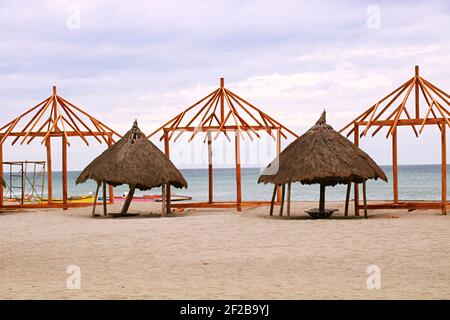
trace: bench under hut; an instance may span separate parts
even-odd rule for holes
[[[128,184],[130,189],[121,211],[122,216],[126,214],[133,197],[136,188],[143,191],[158,187],[162,188],[162,216],[166,211],[166,205],[170,207],[170,199],[166,199],[166,186],[171,185],[177,188],[187,188],[188,184],[180,172],[161,150],[150,141],[139,129],[136,120],[131,129],[118,141],[106,150],[89,164],[81,173],[77,179],[76,184],[82,183],[87,180],[92,178],[97,184],[97,188],[94,202],[93,215],[95,215],[95,204],[97,200],[100,185],[103,184],[103,188],[104,214],[106,214],[106,196],[105,194],[106,184],[116,186],[124,184]]]
[[[326,115],[325,110],[314,126],[284,149],[276,159],[264,170],[259,178],[257,183],[271,183],[275,184],[274,195],[278,186],[282,186],[282,197],[280,209],[280,216],[283,214],[283,209],[286,183],[288,187],[287,206],[287,214],[290,215],[290,202],[291,184],[297,182],[304,184],[320,184],[320,193],[319,208],[307,211],[314,218],[329,217],[335,210],[325,210],[325,187],[340,184],[347,184],[345,215],[348,215],[348,206],[351,183],[363,183],[364,214],[367,219],[366,180],[371,179],[380,179],[387,181],[386,175],[370,156],[326,123]],[[272,216],[275,198],[273,195],[270,210]]]

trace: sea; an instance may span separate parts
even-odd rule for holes
[[[399,200],[439,200],[441,193],[441,165],[399,165]],[[173,194],[191,196],[193,201],[203,201],[208,199],[208,169],[180,169],[188,184],[188,189],[174,189]],[[258,184],[257,181],[262,168],[242,168],[242,190],[243,200],[270,200],[273,189],[273,185]],[[234,168],[215,168],[213,177],[214,201],[225,201],[236,200],[236,180]],[[388,182],[371,180],[367,183],[367,192],[368,200],[385,200],[392,199],[392,166],[381,166],[388,177]],[[319,185],[303,185],[297,183],[292,185],[291,197],[293,201],[317,201],[319,196]],[[92,180],[76,186],[75,181],[80,171],[68,171],[68,180],[69,196],[86,195],[90,193],[95,193],[96,185]],[[326,199],[332,201],[345,200],[346,185],[338,185],[334,187],[326,187]],[[53,172],[53,197],[58,198],[62,196],[62,172]],[[42,176],[35,175],[35,187],[40,193],[43,188],[43,196],[47,197],[45,181],[42,189]],[[9,172],[4,172],[4,179],[8,185],[12,184],[14,186],[20,185],[20,180],[14,176],[10,179]],[[136,191],[137,196],[141,195],[160,194],[160,187],[145,191]],[[115,187],[115,195],[121,195],[129,190],[127,185]],[[29,172],[27,176],[29,180],[26,184],[27,192],[31,191],[32,174]],[[8,187],[4,189],[4,196],[10,196],[11,191]],[[20,189],[12,188],[16,193]]]

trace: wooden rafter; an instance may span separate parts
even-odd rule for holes
[[[422,133],[425,125],[430,124],[436,124],[442,130],[439,121],[429,122],[430,115],[434,116],[431,119],[441,120],[450,127],[450,111],[446,108],[450,107],[450,95],[441,89],[431,83],[419,75],[419,68],[416,66],[414,77],[410,79],[380,100],[357,117],[341,129],[340,132],[345,132],[348,137],[354,132],[356,125],[361,125],[363,128],[360,137],[366,136],[372,127],[376,127],[371,136],[373,136],[386,126],[388,130],[386,134],[386,138],[394,135],[398,125],[410,125],[416,137]],[[420,97],[422,97],[426,103],[422,106],[420,104]],[[392,110],[393,106],[396,101],[400,101],[399,105]],[[423,117],[421,117],[421,107],[426,108],[422,113]],[[420,126],[419,130],[416,129],[416,125]],[[414,90],[416,94],[410,94]],[[388,111],[391,108],[392,112]]]
[[[90,115],[79,107],[59,96],[56,92],[56,87],[53,87],[53,94],[50,96],[0,128],[0,143],[4,143],[8,137],[14,137],[12,144],[20,140],[20,144],[29,143],[33,141],[36,137],[42,137],[41,144],[45,144],[49,137],[58,136],[63,137],[67,145],[70,146],[69,137],[78,136],[89,146],[89,141],[85,138],[92,135],[98,142],[102,143],[101,137],[107,144],[110,136],[122,137],[118,133],[111,129],[103,123]],[[84,132],[79,128],[85,128]],[[23,124],[21,128],[19,124]]]
[[[175,116],[163,125],[148,135],[149,138],[153,136],[159,132],[163,131],[160,140],[164,139],[164,131],[168,134],[167,138],[169,141],[174,137],[173,141],[178,140],[183,133],[187,131],[192,132],[188,141],[192,141],[198,132],[216,131],[214,141],[222,133],[230,140],[226,131],[237,131],[242,139],[245,133],[252,141],[254,136],[260,138],[258,131],[265,131],[275,140],[272,130],[279,130],[282,137],[287,138],[286,132],[298,138],[298,135],[264,112],[228,89],[224,87],[224,82],[222,77],[220,83],[220,87],[209,94],[182,112]],[[206,135],[203,142],[207,141]]]

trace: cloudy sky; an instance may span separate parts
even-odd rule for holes
[[[225,77],[226,86],[253,103],[298,133],[305,132],[326,108],[329,121],[337,130],[353,118],[413,75],[414,65],[419,64],[423,76],[445,90],[450,90],[450,5],[448,1],[348,1],[344,2],[330,1],[180,1],[14,1],[0,0],[0,121],[3,125],[25,110],[51,94],[51,86],[56,84],[60,95],[80,106],[121,133],[125,132],[137,117],[143,131],[150,132],[189,105],[217,87],[220,76]],[[440,158],[439,137],[433,128],[427,129],[418,141],[408,128],[399,132],[399,163],[438,163]],[[97,145],[87,148],[74,140],[70,148],[69,169],[80,169],[103,149],[105,145]],[[4,146],[4,160],[45,159],[45,151],[37,140],[27,147]],[[363,139],[361,146],[382,164],[390,164],[390,144],[382,135],[375,139]],[[194,158],[174,153],[175,162],[182,167],[192,165]],[[227,145],[223,152],[232,154],[233,146]],[[202,139],[197,139],[197,147],[202,149]],[[269,139],[259,143],[273,144]]]

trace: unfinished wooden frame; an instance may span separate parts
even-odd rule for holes
[[[192,105],[149,134],[149,138],[162,131],[160,140],[164,140],[165,155],[170,156],[169,143],[173,138],[174,143],[185,132],[190,133],[189,141],[190,143],[199,132],[205,132],[204,142],[208,142],[208,201],[172,204],[172,207],[195,207],[236,208],[238,212],[244,207],[263,205],[269,203],[262,201],[242,201],[240,154],[240,141],[247,137],[252,141],[256,138],[260,138],[259,132],[264,131],[276,141],[277,147],[277,157],[281,149],[281,138],[287,138],[288,133],[298,139],[298,135],[261,110],[228,89],[224,85],[224,78],[220,78],[220,87]],[[231,142],[230,133],[234,133],[236,174],[236,202],[215,202],[213,196],[212,145],[212,141],[217,139],[221,133]],[[170,186],[166,186],[166,191],[168,201],[170,198]],[[281,198],[280,189],[278,191],[278,202]],[[166,208],[168,213],[171,207],[169,203]]]
[[[348,137],[353,134],[355,144],[359,146],[359,139],[366,136],[371,128],[376,127],[370,135],[374,136],[384,127],[388,127],[386,138],[391,137],[392,141],[393,195],[393,201],[387,203],[367,204],[368,209],[395,209],[399,208],[416,209],[441,209],[441,213],[445,215],[447,209],[446,144],[446,126],[450,126],[450,113],[447,109],[450,105],[450,95],[428,81],[419,75],[419,66],[415,66],[415,75],[410,79],[381,99],[340,130],[341,133],[345,132]],[[441,201],[400,201],[398,195],[398,175],[397,142],[398,127],[405,126],[411,127],[415,136],[419,137],[425,126],[436,125],[441,133]],[[359,191],[356,183],[354,188],[355,196],[355,215],[359,215],[359,210],[363,208],[359,203]],[[407,103],[414,89],[414,108],[408,112]],[[420,96],[424,97],[426,112],[421,114]],[[397,106],[396,101],[400,101]]]
[[[0,183],[0,207],[6,207],[11,208],[15,207],[26,208],[63,208],[85,206],[93,205],[89,203],[68,203],[68,196],[67,173],[67,146],[70,146],[69,137],[80,137],[89,147],[89,141],[85,138],[93,137],[100,143],[104,142],[109,146],[114,143],[114,136],[121,137],[120,135],[102,122],[93,117],[80,108],[57,94],[56,90],[56,86],[53,86],[53,94],[0,128],[0,177],[3,177],[3,151],[2,147],[8,137],[13,138],[12,145],[16,144],[20,140],[20,144],[29,144],[36,138],[41,138],[41,144],[46,146],[47,166],[47,202],[36,204],[4,205],[3,192],[3,187]],[[62,138],[62,186],[63,194],[62,203],[54,203],[52,200],[52,179],[51,138]],[[109,189],[110,203],[113,203],[114,198],[112,185]],[[20,129],[19,125],[22,123],[24,123]]]

